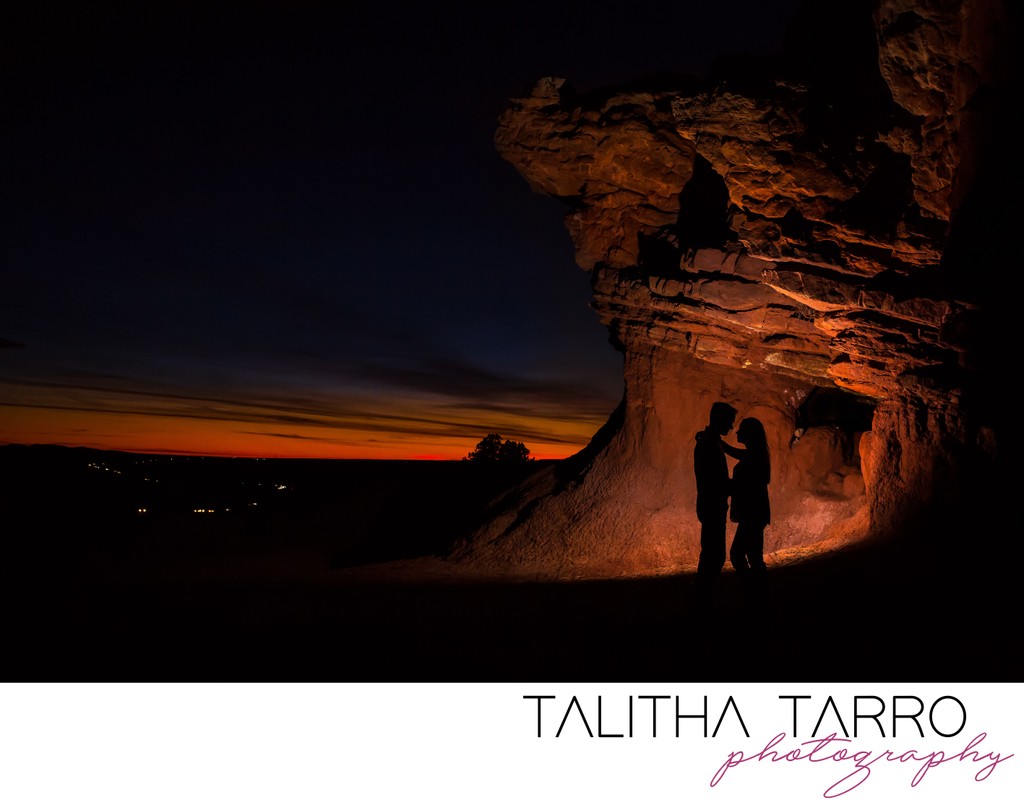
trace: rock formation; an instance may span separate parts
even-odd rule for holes
[[[706,80],[683,78],[579,95],[561,78],[541,78],[528,97],[515,99],[500,119],[495,145],[538,192],[565,200],[578,264],[591,274],[595,310],[624,356],[625,389],[622,404],[585,450],[507,494],[456,559],[556,575],[649,573],[695,563],[699,549],[692,467],[693,436],[705,425],[711,402],[722,399],[764,422],[771,441],[773,522],[766,533],[766,550],[920,529],[925,516],[943,520],[982,484],[1001,443],[998,409],[991,406],[994,304],[983,282],[964,282],[986,255],[972,246],[995,235],[988,189],[999,173],[992,156],[1006,115],[1010,12],[1004,0],[846,1],[807,5],[794,25],[787,53],[762,65],[722,63]]]

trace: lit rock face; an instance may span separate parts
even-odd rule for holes
[[[495,145],[537,191],[566,200],[578,265],[591,272],[595,310],[625,354],[625,395],[621,407],[585,451],[507,495],[459,557],[564,575],[662,570],[695,563],[699,550],[692,462],[694,436],[706,423],[711,402],[722,399],[765,423],[771,443],[773,521],[766,534],[766,552],[818,541],[839,542],[864,533],[906,530],[935,504],[951,504],[966,472],[992,452],[996,437],[977,398],[975,358],[984,348],[976,325],[986,314],[977,297],[958,291],[943,253],[956,229],[957,213],[985,165],[983,148],[1000,79],[993,51],[1004,11],[1000,0],[883,0],[871,19],[841,30],[816,30],[824,41],[847,34],[858,55],[843,73],[783,60],[773,78],[766,72],[674,87],[576,96],[561,79],[541,79],[528,98],[514,100],[501,118]],[[803,35],[828,21],[804,22]],[[844,60],[841,43],[831,57]]]

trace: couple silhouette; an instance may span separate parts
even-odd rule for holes
[[[768,490],[771,475],[769,450],[764,425],[757,418],[744,418],[737,429],[736,438],[743,448],[732,446],[722,438],[732,430],[738,411],[730,404],[719,401],[712,404],[708,425],[695,436],[694,465],[697,490],[697,517],[701,524],[701,548],[696,578],[698,605],[710,605],[714,587],[726,561],[726,527],[728,518],[737,525],[728,559],[740,577],[745,598],[750,601],[761,596],[766,568],[763,556],[764,529],[770,522],[770,504]],[[738,461],[730,479],[727,456]]]

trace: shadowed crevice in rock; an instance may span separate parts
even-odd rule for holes
[[[698,155],[694,161],[693,171],[690,179],[679,195],[679,214],[676,226],[681,257],[682,253],[703,248],[721,248],[731,241],[735,242],[735,234],[729,227],[729,198],[728,189],[724,181],[714,170],[709,162]],[[676,266],[680,263],[677,257]]]
[[[907,155],[895,154],[886,149],[878,149],[873,169],[856,194],[839,206],[839,213],[852,227],[861,228],[884,239],[892,239],[896,236],[899,223],[906,215],[912,201],[911,163]]]

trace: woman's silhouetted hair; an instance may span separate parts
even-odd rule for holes
[[[771,478],[770,455],[765,428],[758,418],[747,417],[741,421],[736,433],[736,439],[745,446],[743,450],[726,451],[740,460],[733,473],[732,506],[730,516],[732,522],[748,522],[753,524],[766,525],[770,523],[770,508],[767,488]]]

